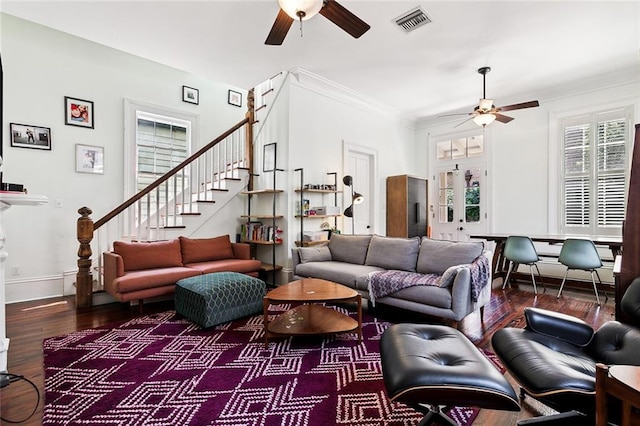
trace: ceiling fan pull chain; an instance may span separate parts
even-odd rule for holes
[[[300,33],[301,39],[303,36],[303,26],[302,19],[304,15],[305,14],[298,14],[299,18],[300,26]]]

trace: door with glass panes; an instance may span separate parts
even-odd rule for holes
[[[441,167],[437,170],[434,181],[435,189],[434,193],[435,199],[432,224],[432,238],[459,241],[468,241],[470,235],[486,233],[487,216],[486,211],[487,196],[486,183],[486,167],[484,163],[470,163],[466,164],[457,164],[453,167]]]

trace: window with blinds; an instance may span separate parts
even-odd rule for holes
[[[562,124],[563,138],[562,150],[563,154],[563,229],[563,233],[583,233],[593,235],[619,233],[625,216],[627,171],[628,167],[629,135],[628,118],[630,113],[628,109],[612,110],[564,119]]]
[[[190,144],[190,122],[147,114],[138,114],[137,121],[137,187],[138,191],[143,189],[187,158]]]
[[[142,190],[186,159],[190,152],[191,125],[189,121],[138,111],[136,125],[136,187],[138,191]],[[176,178],[167,181],[167,193],[173,194],[175,185],[179,191],[183,187],[182,182],[183,175],[179,174]],[[149,197],[149,208],[154,211],[158,194],[154,190]],[[147,215],[147,203],[142,203],[142,213]],[[188,175],[183,178],[188,182]]]

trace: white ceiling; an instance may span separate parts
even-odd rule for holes
[[[277,0],[193,1],[174,1],[56,0],[50,1],[0,0],[1,11],[217,81],[248,89],[283,70],[302,68],[387,105],[414,119],[455,111],[470,111],[482,94],[482,78],[476,70],[483,65],[493,68],[487,77],[487,95],[499,105],[553,97],[559,87],[580,89],[580,82],[604,87],[640,73],[640,1],[586,1],[384,1],[340,0],[341,4],[372,26],[360,39],[354,39],[321,15],[303,22],[304,37],[300,37],[299,24],[295,22],[282,46],[265,46],[264,41],[279,9]],[[393,19],[420,5],[433,22],[407,34],[393,24]]]

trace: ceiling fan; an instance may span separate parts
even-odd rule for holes
[[[265,42],[266,45],[281,45],[283,42],[294,20],[299,20],[302,26],[302,21],[309,19],[319,13],[355,38],[358,38],[371,28],[370,26],[334,0],[278,0],[280,7],[279,12],[268,36]]]
[[[477,124],[484,127],[496,120],[503,123],[507,123],[513,120],[514,118],[502,114],[500,112],[516,110],[534,107],[538,107],[540,103],[536,100],[499,107],[495,107],[492,99],[486,99],[486,74],[491,71],[491,67],[482,67],[478,69],[478,73],[483,75],[483,97],[479,101],[479,105],[475,107],[473,112],[465,114],[452,114],[440,116],[441,117],[457,115],[468,115],[471,117],[453,127],[457,127],[465,123],[470,120],[472,120]]]

